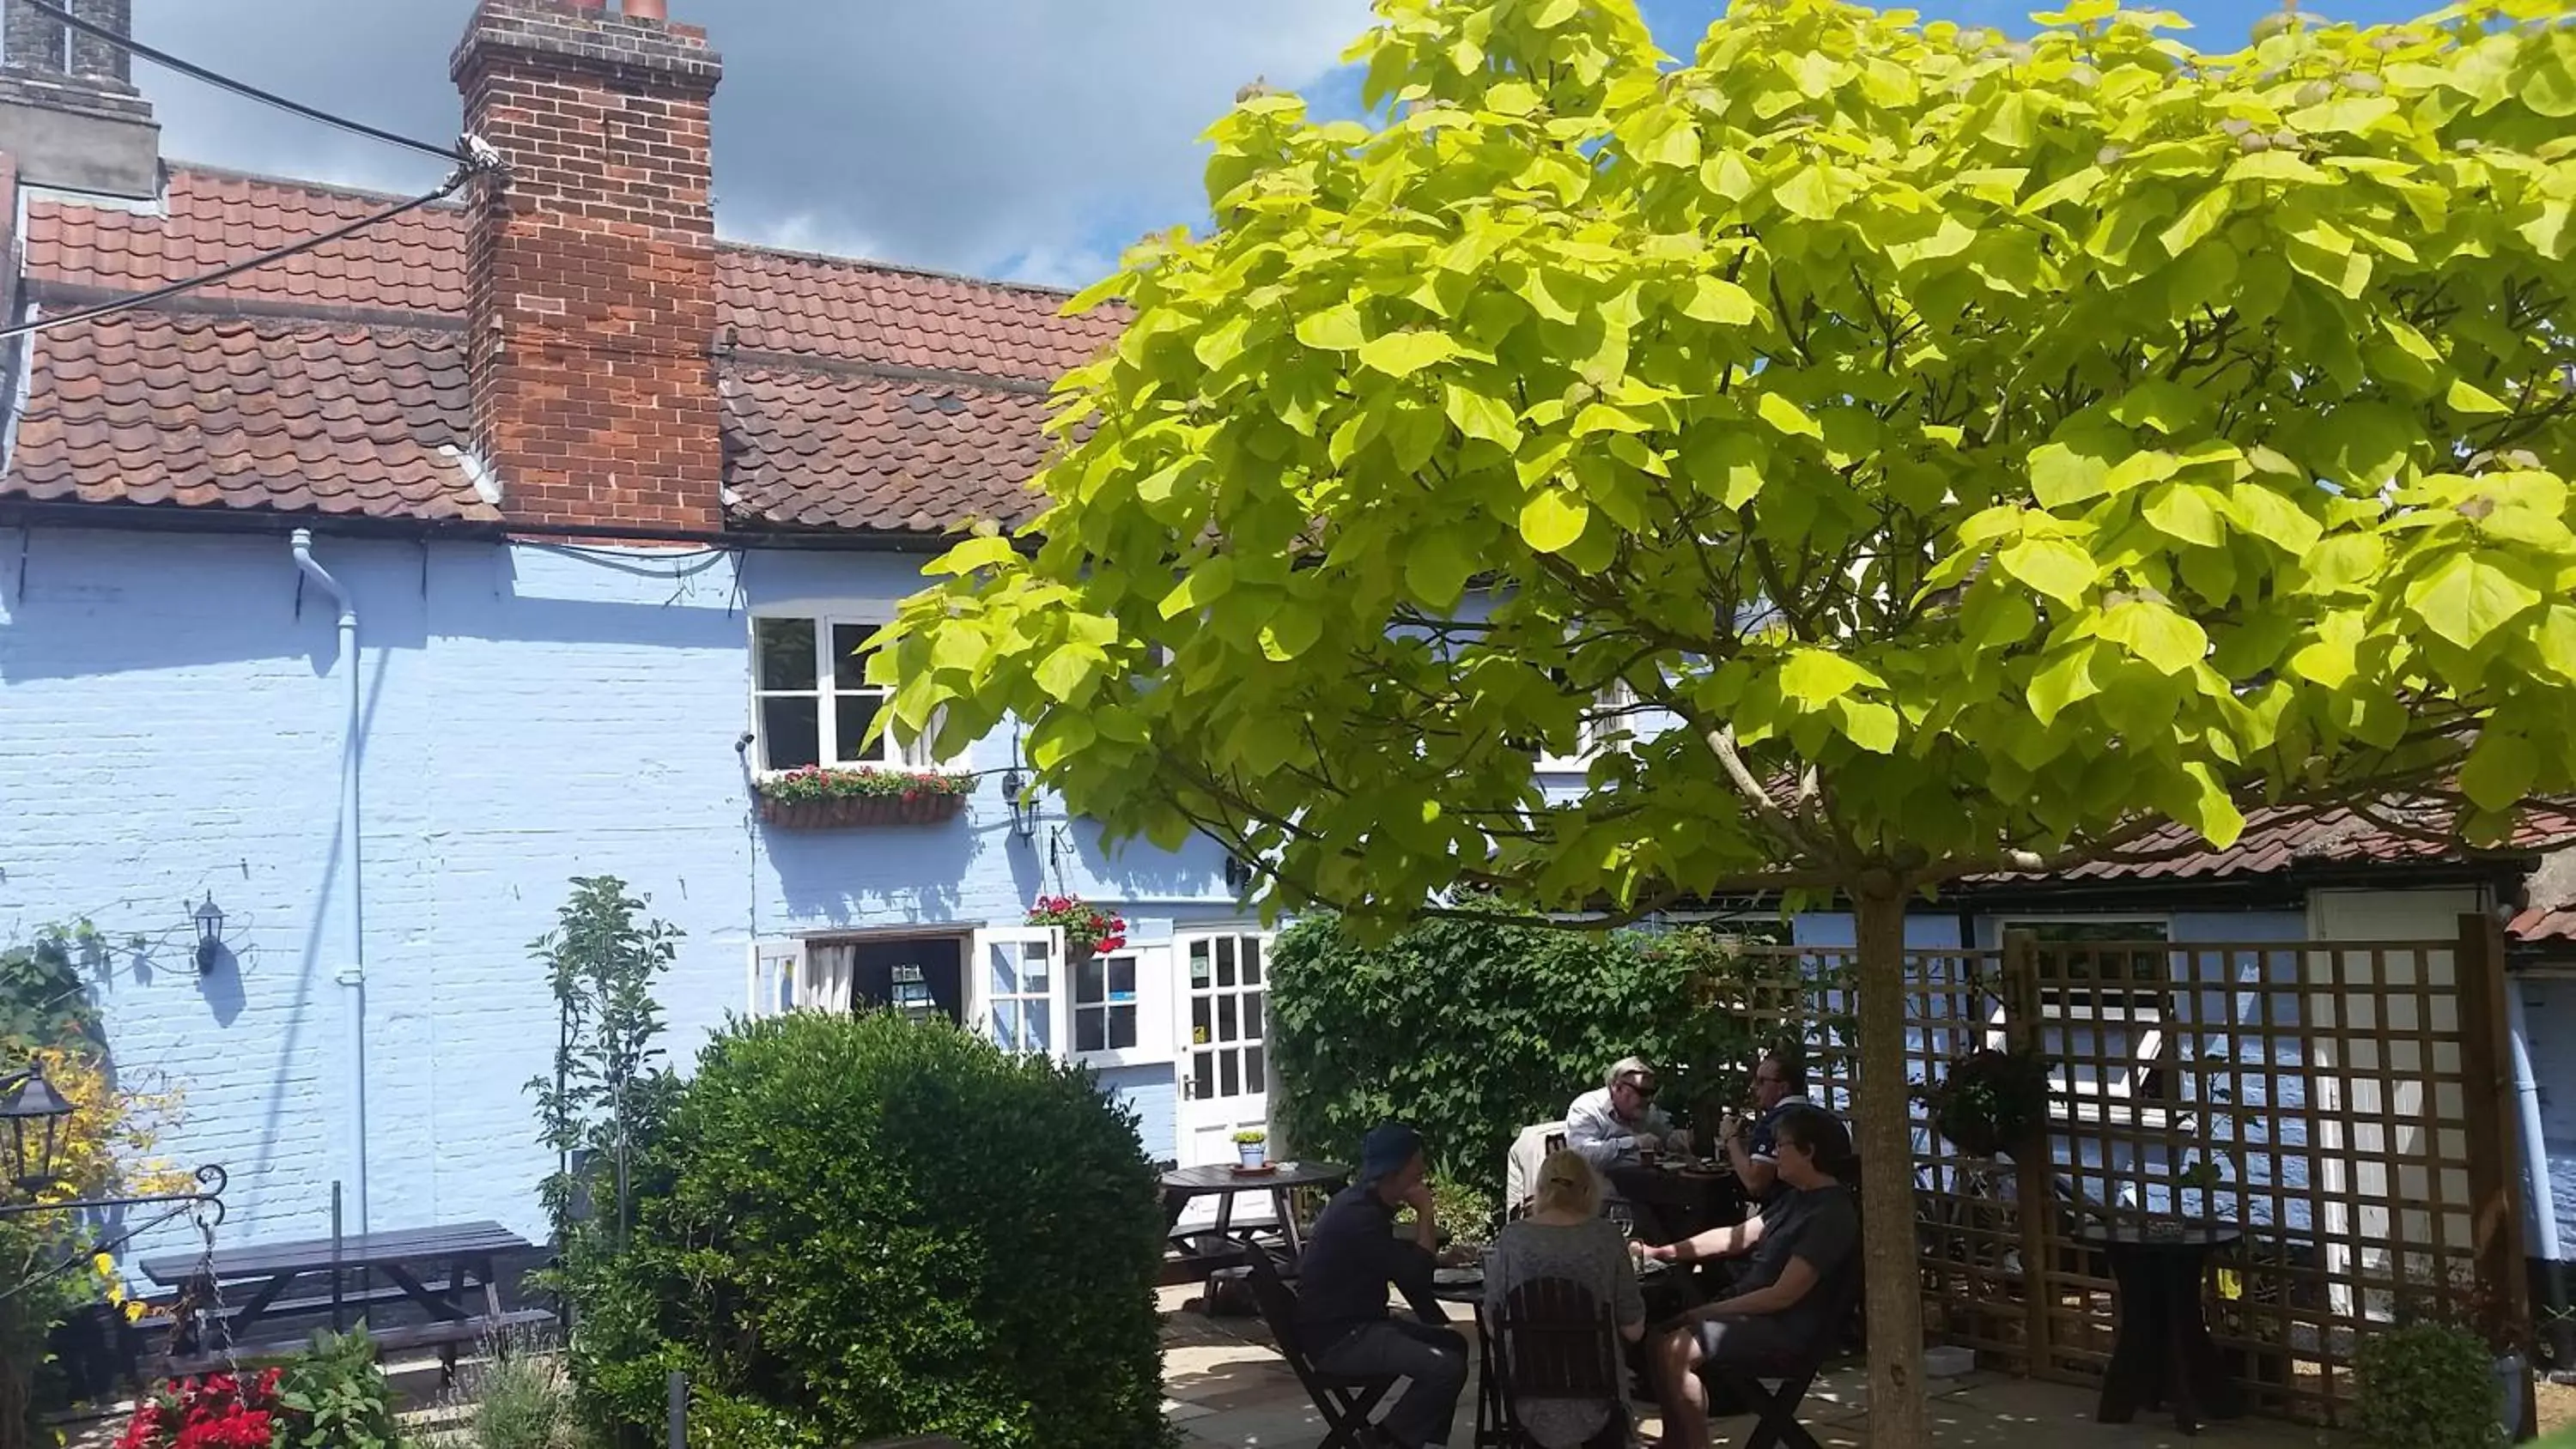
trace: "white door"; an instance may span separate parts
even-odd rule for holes
[[[1066,994],[1059,979],[1066,950],[1061,927],[1009,927],[976,931],[968,985],[968,1018],[1003,1049],[1053,1057],[1063,1056],[1067,1042]]]
[[[1267,937],[1252,931],[1179,935],[1174,948],[1178,957],[1179,1093],[1176,1128],[1178,1158],[1183,1167],[1228,1162],[1237,1158],[1232,1134],[1247,1127],[1267,1129],[1269,1064],[1266,1043]]]

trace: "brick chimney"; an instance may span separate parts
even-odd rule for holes
[[[630,0],[621,15],[596,0],[482,0],[450,67],[464,98],[467,129],[499,150],[510,172],[477,182],[468,254],[472,424],[478,452],[498,477],[504,509],[515,522],[708,531],[721,527],[722,456],[717,385],[711,356],[718,320],[708,107],[722,70],[701,29],[664,22],[659,5]]]
[[[26,184],[131,198],[155,198],[160,190],[159,131],[150,105],[132,85],[130,56],[120,45],[79,31],[19,0],[0,0],[0,149],[16,157],[20,180]],[[118,36],[130,36],[130,0],[67,0],[64,9]]]

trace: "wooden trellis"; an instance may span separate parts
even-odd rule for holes
[[[2214,1256],[2207,1298],[2213,1331],[2257,1411],[2332,1423],[2352,1398],[2350,1366],[2358,1340],[2378,1326],[2432,1316],[2477,1327],[2499,1344],[2528,1345],[2516,1129],[2506,1063],[2501,936],[2493,921],[2470,916],[2453,939],[2399,942],[2045,943],[2009,934],[2001,950],[1910,951],[1906,967],[1907,1073],[1925,1082],[1976,1046],[2036,1049],[2053,1062],[2049,1148],[1994,1160],[1961,1155],[1916,1119],[1915,1163],[1927,1332],[1976,1350],[1986,1364],[2062,1381],[2097,1381],[2109,1356],[2114,1318],[2108,1267],[2077,1236],[2085,1227],[2181,1220],[2234,1226],[2239,1240]],[[1764,951],[1741,1006],[1763,1036],[1808,1044],[1811,1096],[1846,1113],[1854,1102],[1849,949]]]

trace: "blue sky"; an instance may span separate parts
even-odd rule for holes
[[[1140,235],[1202,218],[1200,130],[1253,78],[1306,93],[1325,113],[1356,110],[1356,78],[1337,58],[1368,21],[1367,0],[731,0],[671,0],[672,17],[706,26],[727,65],[715,113],[718,225],[729,237],[984,275],[1077,286],[1098,276]],[[324,108],[429,138],[453,135],[459,109],[446,64],[473,0],[134,0],[137,35],[186,58]],[[438,180],[436,165],[217,93],[143,66],[137,77],[160,110],[166,155],[255,171],[402,191],[426,190]],[[2270,5],[2248,0],[2178,0],[2202,49],[2234,49]],[[1686,56],[1721,7],[1715,0],[1642,0],[1664,48]],[[2433,7],[2435,0],[2317,0],[2311,12],[2362,22],[2392,21]],[[2017,30],[2026,26],[2024,4],[1934,0],[1926,15]]]

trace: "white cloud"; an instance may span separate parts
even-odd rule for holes
[[[727,67],[715,115],[719,216],[728,235],[814,250],[845,251],[954,270],[1075,283],[1098,274],[1138,235],[1202,215],[1200,131],[1257,75],[1280,87],[1306,88],[1337,67],[1340,50],[1369,23],[1366,0],[673,0],[675,18],[706,26]],[[472,7],[463,0],[137,0],[138,35],[187,58],[309,103],[434,141],[452,136],[459,121],[446,61]],[[159,106],[170,156],[393,189],[424,189],[438,178],[438,164],[212,93],[196,83],[141,67],[136,76]]]

